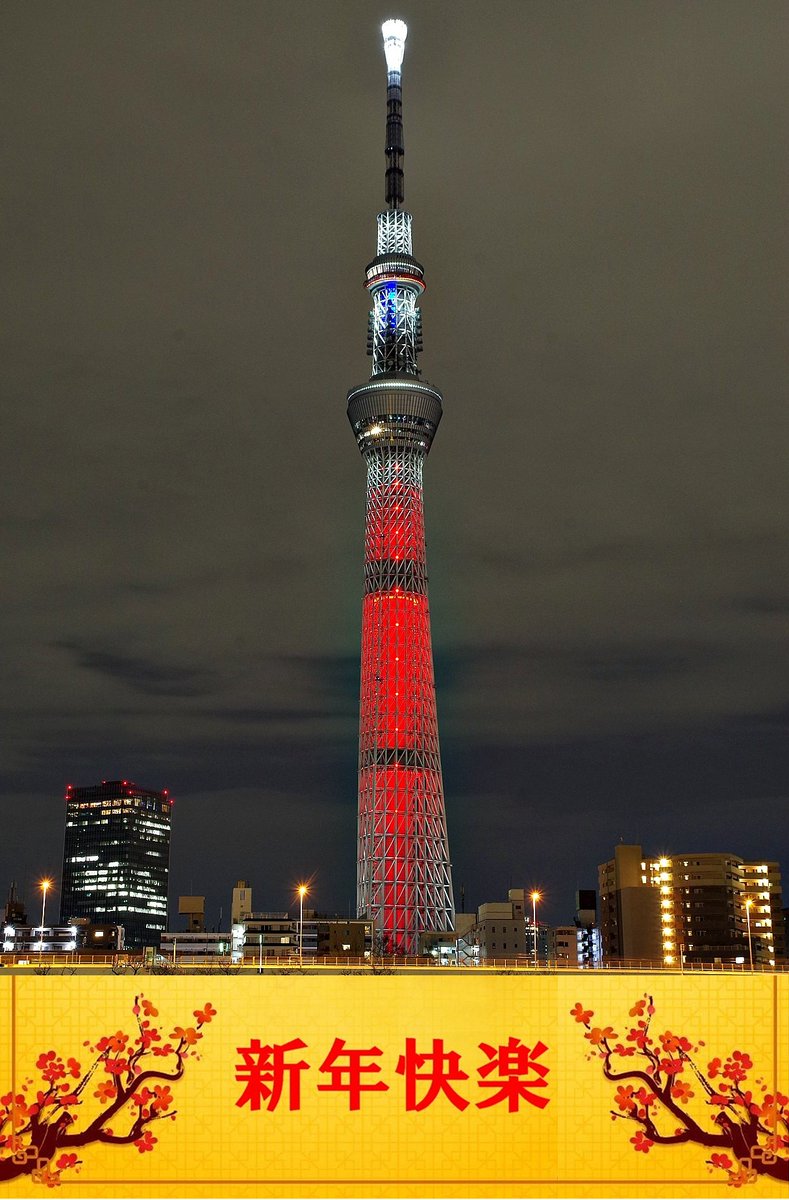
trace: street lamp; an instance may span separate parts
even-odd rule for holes
[[[746,915],[749,958],[750,969],[753,970],[752,938],[751,933],[751,929],[750,910],[753,903],[753,899],[749,898],[745,902]]]
[[[45,915],[47,894],[52,885],[52,881],[48,879],[43,879],[40,885],[42,892],[42,906],[41,927],[40,954],[43,953],[44,933]]]
[[[541,898],[541,892],[534,890],[531,895],[533,914],[533,963],[536,968],[537,962],[537,926],[536,909],[537,903]]]
[[[299,904],[299,963],[301,968],[303,958],[303,909],[304,897],[308,892],[307,886],[302,884],[298,886]]]

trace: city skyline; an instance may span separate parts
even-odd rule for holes
[[[513,886],[541,887],[547,919],[563,920],[620,837],[656,853],[714,849],[787,862],[787,515],[783,242],[784,9],[778,5],[497,5],[494,18],[469,4],[304,6],[240,4],[227,11],[199,2],[109,10],[21,6],[4,12],[12,122],[4,178],[12,226],[5,340],[9,424],[4,449],[7,578],[13,583],[3,625],[6,832],[0,852],[1,886],[60,874],[64,787],[124,777],[174,795],[171,894],[205,890],[214,909],[241,876],[273,900],[310,875],[320,908],[344,911],[354,903],[362,467],[350,454],[342,396],[364,360],[362,279],[371,213],[380,205],[380,21],[394,15],[408,22],[408,199],[431,280],[424,306],[426,379],[440,381],[449,415],[432,458],[426,517],[447,816],[455,885],[469,909]]]

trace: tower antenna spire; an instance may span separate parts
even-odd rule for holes
[[[385,200],[390,210],[397,210],[404,201],[404,174],[402,164],[404,149],[401,72],[407,29],[406,23],[396,18],[383,22],[382,31],[387,68],[387,114],[385,151],[387,159]]]

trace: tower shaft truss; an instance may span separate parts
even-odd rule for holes
[[[422,477],[424,463],[443,412],[441,392],[421,380],[416,358],[421,350],[421,318],[418,302],[424,289],[423,269],[412,254],[411,215],[399,208],[403,198],[403,146],[400,73],[389,68],[387,83],[386,199],[390,208],[378,216],[377,254],[365,271],[372,304],[368,325],[368,353],[373,358],[370,382],[348,392],[348,416],[367,467],[364,581],[362,624],[358,799],[357,907],[359,915],[372,920],[390,952],[418,954],[422,934],[454,930],[454,905],[441,768],[427,586]],[[403,23],[387,22],[384,28],[397,26],[405,39]]]

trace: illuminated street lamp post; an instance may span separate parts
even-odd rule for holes
[[[752,938],[751,931],[750,909],[753,903],[752,899],[748,898],[745,902],[747,927],[749,958],[750,969],[753,970]]]
[[[45,879],[41,882],[42,898],[42,905],[40,951],[40,956],[43,952],[45,915],[47,894],[52,884],[50,879]]]
[[[308,888],[303,884],[298,887],[299,903],[299,963],[301,968],[303,959],[303,909],[304,897],[308,892]]]
[[[531,893],[533,916],[533,963],[536,968],[537,962],[537,926],[536,909],[537,901],[541,899],[541,894],[536,890]]]

